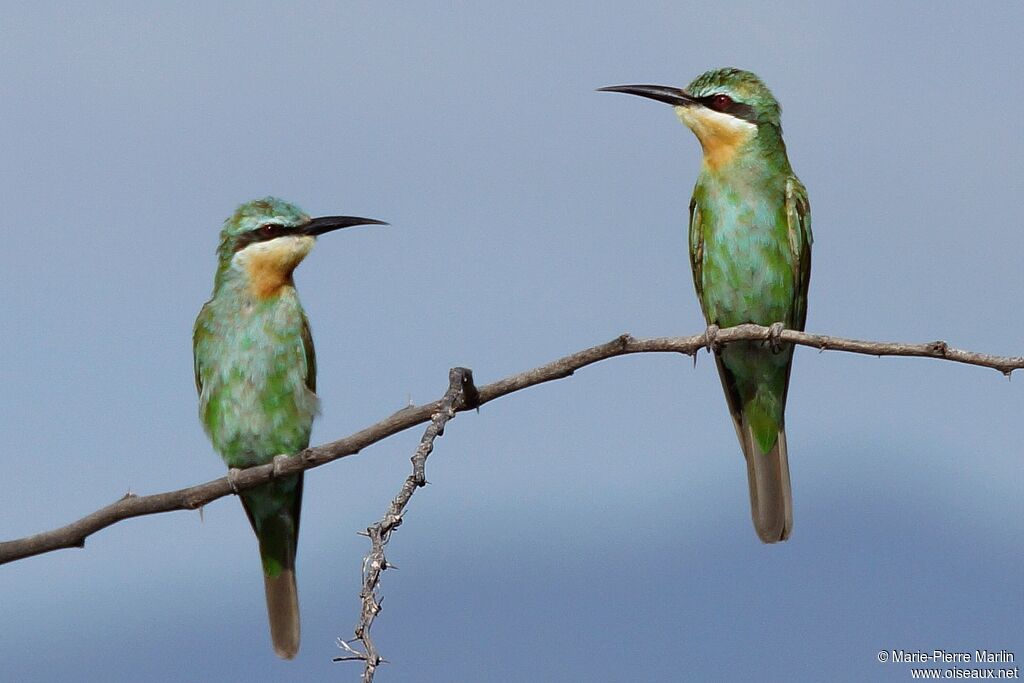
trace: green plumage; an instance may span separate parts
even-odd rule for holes
[[[791,169],[782,135],[780,106],[766,86],[751,72],[728,68],[706,72],[684,89],[650,85],[615,86],[602,89],[643,96],[673,105],[679,118],[698,136],[705,154],[690,204],[689,249],[696,293],[708,324],[723,328],[745,323],[780,324],[789,329],[803,330],[806,317],[812,236],[807,193]],[[759,538],[768,543],[787,539],[793,525],[784,414],[793,352],[791,345],[759,342],[730,343],[716,353],[716,361],[726,398],[747,464],[752,516]]]
[[[693,124],[698,135],[726,137],[735,129],[744,131],[723,162],[702,164],[690,206],[690,256],[696,290],[707,324],[728,327],[745,323],[768,325],[779,323],[790,329],[802,330],[805,323],[812,237],[807,193],[790,166],[782,136],[779,105],[764,84],[750,72],[726,69],[706,73],[689,85],[686,92],[717,109],[706,118],[737,114],[736,124],[708,133],[709,125]],[[793,351],[789,344],[775,350],[760,342],[741,342],[725,347],[715,355],[721,381],[747,463],[753,519],[760,538],[767,543],[787,539],[792,528],[792,514],[784,415]],[[715,96],[726,95],[732,102],[718,111]],[[706,151],[722,140],[701,139]]]
[[[270,462],[278,454],[292,454],[307,447],[318,403],[315,393],[316,362],[308,323],[289,275],[308,248],[294,254],[266,242],[246,245],[247,237],[265,225],[299,226],[310,219],[298,209],[271,197],[243,205],[223,226],[214,295],[203,307],[195,323],[193,338],[196,382],[200,400],[200,418],[213,445],[229,468],[243,468]],[[272,636],[277,654],[291,659],[298,649],[299,623],[294,571],[299,527],[303,477],[299,473],[240,493],[241,500],[258,540],[265,581]],[[269,263],[284,270],[284,284],[268,295],[254,290],[252,257],[238,256],[248,247],[273,255],[283,250],[285,257]],[[313,238],[284,236],[280,240]]]
[[[350,216],[311,217],[296,207],[273,196],[245,203],[225,222],[221,232],[213,297],[204,305],[195,322],[193,343],[200,418],[212,443],[229,468],[244,468],[271,462],[275,456],[293,454],[308,447],[313,419],[319,410],[316,389],[316,360],[309,325],[294,287],[292,272],[312,248],[317,235],[357,225],[387,224],[377,220]],[[271,636],[276,654],[292,659],[299,649],[300,629],[295,567],[303,482],[302,474],[282,477],[239,494],[259,543]]]
[[[752,165],[713,170],[706,167],[700,173],[691,203],[690,232],[690,255],[696,291],[707,322],[723,328],[745,323],[768,325],[780,321],[787,329],[804,329],[810,261],[810,221],[805,190],[783,158],[776,168]],[[752,427],[761,452],[770,453],[784,424],[783,414],[793,348],[786,346],[777,354],[765,349],[763,343],[743,342],[725,347],[717,357],[728,393]],[[756,148],[745,153],[756,154]]]
[[[214,446],[229,467],[242,468],[270,462],[276,454],[292,454],[308,447],[313,419],[317,411],[314,352],[306,319],[294,289],[289,287],[273,298],[261,301],[248,301],[243,290],[227,284],[202,310],[195,325],[194,343],[202,422]],[[294,475],[242,493],[242,501],[259,541],[265,574],[276,577],[284,567],[294,564],[301,503],[302,475]]]

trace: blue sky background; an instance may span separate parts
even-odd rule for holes
[[[317,340],[323,408],[313,442],[333,440],[444,391],[449,366],[467,365],[482,384],[627,332],[640,336],[691,334],[704,329],[690,280],[684,224],[700,148],[666,105],[592,90],[618,83],[684,84],[707,68],[734,64],[760,73],[781,101],[791,161],[810,191],[816,237],[808,330],[830,334],[917,342],[943,338],[957,346],[1003,354],[1022,353],[1022,77],[1024,9],[1017,3],[952,4],[576,3],[362,4],[301,5],[92,3],[7,7],[0,31],[0,179],[5,195],[0,256],[0,455],[5,473],[0,538],[16,537],[66,523],[124,494],[167,491],[223,475],[197,420],[190,342],[192,320],[211,289],[217,230],[239,202],[276,194],[316,214],[347,213],[388,219],[393,227],[351,230],[324,239],[296,276]],[[759,543],[750,524],[744,467],[711,360],[652,355],[615,359],[459,416],[441,441],[388,557],[401,568],[384,576],[385,608],[373,631],[389,661],[377,680],[908,680],[909,666],[876,662],[878,649],[1011,650],[1024,659],[1021,576],[1024,530],[1023,379],[931,360],[874,358],[800,349],[797,354],[787,420],[795,503],[793,539],[770,548]],[[349,636],[358,614],[359,566],[368,543],[355,533],[380,516],[406,474],[419,428],[308,474],[298,566],[304,646],[294,663],[279,662],[269,647],[256,545],[237,500],[222,499],[204,510],[130,520],[91,537],[85,550],[63,551],[0,567],[2,670],[13,680],[358,680],[357,665],[331,664],[336,636]]]

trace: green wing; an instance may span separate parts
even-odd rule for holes
[[[786,210],[788,226],[788,240],[792,256],[794,284],[794,295],[789,328],[804,331],[807,313],[807,304],[811,262],[811,248],[813,241],[809,203],[806,190],[800,181],[792,175],[786,182]],[[784,407],[788,396],[789,380],[792,364],[787,364],[782,401]],[[792,348],[786,352],[792,355]]]
[[[807,302],[811,263],[811,246],[813,241],[810,210],[806,189],[796,177],[792,176],[786,182],[786,207],[789,244],[792,256],[794,284],[794,298],[790,325],[793,329],[804,330],[807,312]]]
[[[210,333],[206,325],[206,320],[209,315],[209,302],[206,302],[201,310],[195,321],[193,333],[194,373],[197,392],[201,396],[203,385],[201,359],[202,355],[200,347]]]
[[[308,320],[304,312],[301,315],[301,328],[300,332],[305,356],[306,366],[306,385],[314,394],[316,390],[316,376],[317,372],[315,350]]]
[[[703,312],[704,307],[703,284],[702,278],[703,260],[704,236],[701,212],[697,202],[696,191],[689,205],[690,220],[689,225],[689,253],[694,284],[699,302]],[[707,319],[706,311],[704,312]]]

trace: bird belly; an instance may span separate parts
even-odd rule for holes
[[[767,325],[777,322],[789,323],[793,314],[794,291],[793,268],[786,233],[777,227],[776,216],[766,216],[754,207],[719,211],[719,220],[707,227],[704,238],[702,269],[702,306],[708,323],[724,327],[747,323]]]
[[[318,411],[318,399],[306,384],[307,366],[301,335],[301,312],[292,317],[287,310],[274,310],[261,315],[240,311],[229,324],[221,325],[204,350],[203,389],[200,399],[200,416],[214,446],[228,466],[241,468],[269,462],[275,455],[293,453],[308,447],[313,419]]]

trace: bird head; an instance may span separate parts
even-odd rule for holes
[[[274,295],[284,284],[290,284],[293,271],[312,249],[317,236],[343,228],[367,224],[388,225],[380,220],[349,216],[330,216],[313,218],[294,205],[274,197],[268,197],[241,204],[232,216],[225,221],[221,232],[218,253],[220,264],[217,276],[218,285],[232,274],[239,276],[247,282],[253,294],[260,298]]]
[[[735,158],[736,153],[758,137],[760,132],[771,131],[773,138],[781,139],[780,106],[770,91],[756,75],[748,71],[732,68],[723,68],[706,72],[691,82],[685,89],[656,85],[628,85],[604,87],[599,91],[618,92],[646,97],[672,105],[681,121],[695,133],[702,146],[706,163],[713,168],[718,168]]]

